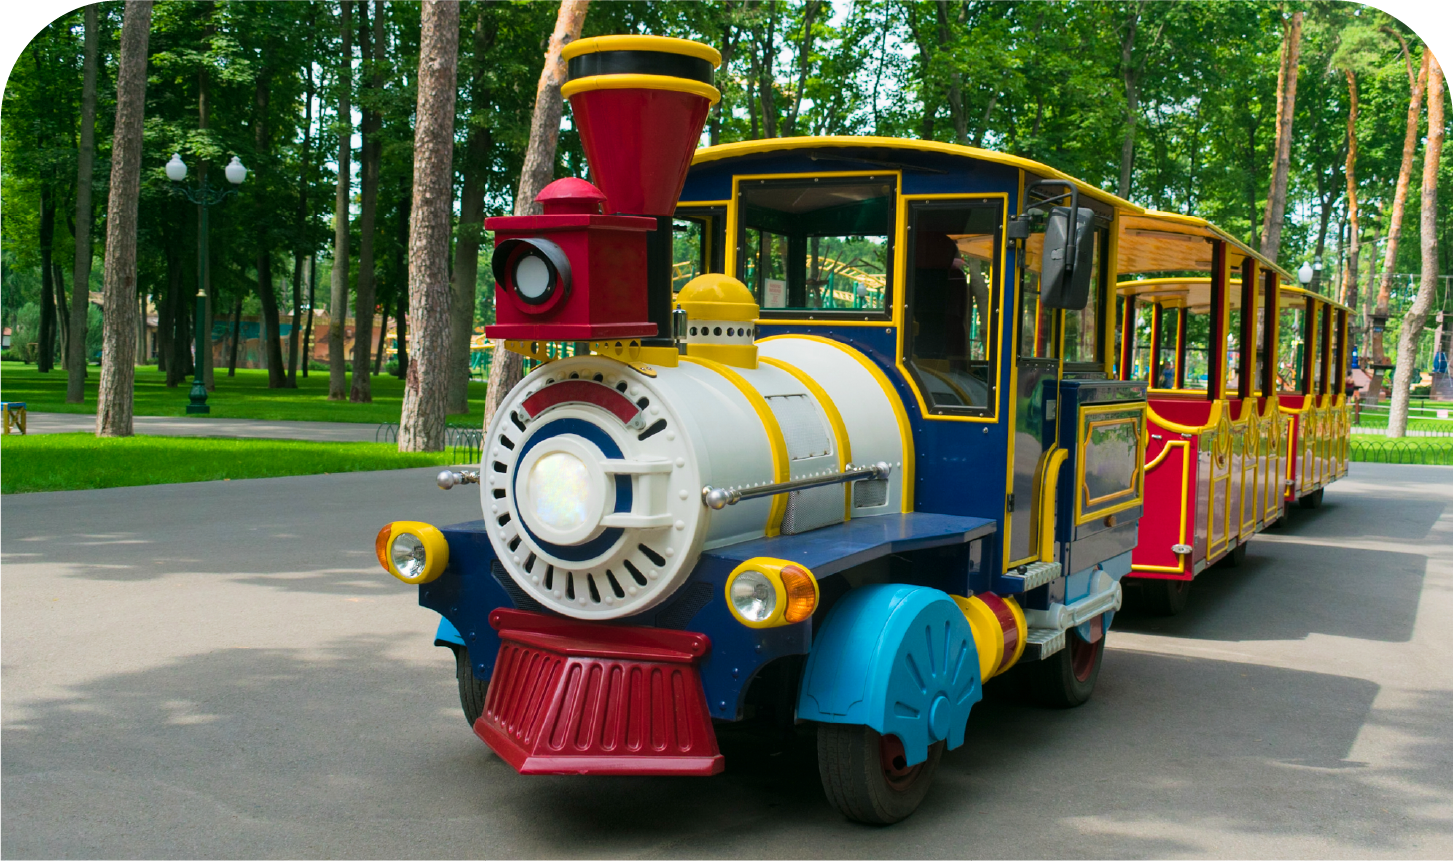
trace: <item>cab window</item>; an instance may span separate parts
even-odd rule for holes
[[[696,276],[710,272],[724,272],[722,237],[725,219],[725,208],[714,208],[679,206],[676,211],[672,224],[673,234],[673,249],[672,290],[674,294]]]
[[[1060,316],[1055,309],[1045,308],[1040,301],[1040,277],[1044,239],[1044,233],[1038,231],[1031,234],[1024,245],[1024,265],[1021,272],[1018,309],[1018,353],[1021,358],[1053,359],[1057,353],[1058,324]]]
[[[737,276],[754,291],[764,316],[786,316],[808,311],[829,316],[885,318],[891,302],[889,276],[892,271],[895,181],[892,177],[856,177],[836,179],[820,178],[743,181],[739,184],[737,258]]]
[[[1104,228],[1096,229],[1092,259],[1092,277],[1087,304],[1084,309],[1064,311],[1064,361],[1069,364],[1103,365],[1103,357],[1100,333],[1100,310],[1103,306],[1103,294],[1106,280],[1104,269],[1105,254],[1103,250],[1106,246],[1108,233]]]
[[[996,375],[995,363],[1000,282],[1000,252],[1003,209],[999,201],[937,201],[912,204],[909,209],[907,295],[909,325],[904,336],[906,357],[918,387],[933,413],[992,413]]]

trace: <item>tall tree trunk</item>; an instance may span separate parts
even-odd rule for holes
[[[449,304],[448,255],[451,229],[453,148],[460,4],[446,0],[425,0],[422,7],[414,156],[414,172],[409,249],[409,313],[415,325],[415,340],[405,384],[398,438],[399,451],[442,451],[445,443],[445,414],[449,350]]]
[[[40,185],[39,247],[42,273],[41,306],[37,363],[37,370],[42,373],[49,373],[53,368],[56,322],[55,285],[53,280],[52,255],[56,202],[55,198],[54,173],[52,168]]]
[[[308,192],[311,164],[311,134],[315,85],[311,63],[307,63],[306,74],[304,136],[300,169],[299,196],[295,230],[294,270],[292,285],[292,314],[287,373],[288,387],[296,389],[302,324],[302,307],[301,284],[305,262],[311,256],[304,253],[307,242]],[[316,14],[311,14],[309,20],[310,31],[316,23]]]
[[[1431,52],[1425,47],[1418,73],[1409,76],[1410,97],[1402,155],[1393,202],[1389,230],[1385,244],[1383,264],[1377,296],[1376,313],[1383,316],[1388,315],[1393,277],[1395,273],[1396,255],[1401,236],[1401,230],[1414,156],[1417,144],[1422,101],[1429,74]],[[1385,363],[1384,332],[1373,332],[1372,351],[1376,362]]]
[[[407,321],[408,305],[407,290],[400,290],[395,315],[396,319],[397,365],[396,376],[401,380],[406,378],[409,364],[408,359]]]
[[[530,136],[520,182],[515,200],[514,215],[540,214],[541,210],[534,198],[550,180],[554,166],[562,106],[560,90],[567,72],[560,53],[564,46],[579,37],[589,5],[588,0],[562,0],[538,84]],[[503,341],[496,341],[493,346],[487,386],[483,420],[484,427],[488,428],[501,401],[523,376],[522,357],[505,349]]]
[[[341,400],[349,397],[346,375],[345,334],[349,287],[349,202],[351,187],[351,111],[350,100],[352,81],[351,70],[352,48],[351,0],[341,0],[341,25],[342,43],[338,74],[339,105],[337,115],[338,141],[338,168],[334,218],[335,234],[329,310],[329,400]]]
[[[52,264],[55,287],[55,295],[58,312],[57,316],[59,341],[59,354],[62,369],[67,369],[70,318],[64,279],[64,269],[59,261],[53,260]]]
[[[240,290],[236,296],[233,317],[233,328],[229,359],[228,376],[235,377],[241,336],[241,321],[243,305],[243,297]]]
[[[93,190],[99,32],[97,5],[84,6],[84,44],[83,81],[74,224],[75,249],[72,282],[73,295],[70,312],[67,370],[68,374],[66,403],[84,403],[84,382],[87,376],[86,351],[87,313],[89,305],[89,285],[93,252],[91,237],[93,218],[92,194]]]
[[[1445,108],[1444,79],[1438,60],[1425,48],[1424,56],[1427,63],[1428,131],[1425,145],[1420,210],[1421,255],[1422,269],[1419,289],[1416,297],[1404,316],[1400,334],[1387,436],[1402,437],[1406,432],[1413,368],[1417,358],[1417,348],[1433,301],[1439,273],[1437,208],[1438,176],[1445,133]]]
[[[256,255],[257,289],[262,309],[265,354],[268,373],[268,388],[287,388],[286,369],[282,354],[280,331],[280,319],[276,287],[272,277],[271,247],[266,239],[266,233],[262,233]],[[271,155],[271,140],[267,123],[267,114],[270,98],[270,73],[265,67],[258,76],[254,92],[254,134],[255,150],[261,160],[269,160]]]
[[[778,136],[778,126],[775,99],[773,66],[776,52],[775,37],[778,9],[777,0],[770,0],[766,3],[767,13],[767,28],[762,47],[757,84],[762,116],[762,128],[764,137],[771,138]]]
[[[968,143],[967,117],[963,102],[962,87],[962,74],[956,70],[948,73],[947,101],[950,111],[951,123],[954,129],[954,142],[962,145]],[[948,12],[950,4],[948,0],[939,0],[936,4],[938,44],[937,54],[941,57],[950,40],[951,31]]]
[[[1122,41],[1120,69],[1125,88],[1126,103],[1121,158],[1121,169],[1116,193],[1122,198],[1129,199],[1132,183],[1136,125],[1138,118],[1138,80],[1133,62],[1134,43],[1139,21],[1140,4],[1138,2],[1131,12],[1126,27],[1126,35]]]
[[[372,372],[376,375],[381,373],[386,345],[386,337],[389,314],[388,306],[386,302],[380,303],[381,319],[376,349],[373,360],[374,366]]]
[[[1291,142],[1297,85],[1303,11],[1296,11],[1285,26],[1278,83],[1276,150],[1271,184],[1264,216],[1260,249],[1262,254],[1273,261],[1277,260],[1284,217],[1290,162]]]
[[[1348,84],[1349,96],[1349,112],[1347,124],[1347,157],[1344,171],[1347,183],[1347,213],[1349,232],[1347,267],[1339,300],[1354,309],[1358,307],[1358,261],[1360,246],[1360,230],[1355,169],[1357,154],[1357,143],[1356,126],[1359,110],[1358,92],[1355,74],[1348,68],[1344,73]]]
[[[362,105],[361,142],[361,175],[360,262],[355,301],[355,328],[350,401],[357,403],[371,403],[371,354],[375,300],[375,228],[382,144],[378,137],[381,129],[381,116],[378,105],[382,96],[383,78],[380,70],[386,49],[378,37],[382,36],[382,2],[374,0],[374,38],[370,39],[370,26],[367,3],[360,4],[359,40],[362,68],[369,76],[369,100]]]
[[[491,130],[487,123],[473,122],[470,128],[465,150],[462,196],[453,271],[450,348],[450,366],[447,409],[450,414],[467,414],[470,350],[476,304],[476,288],[484,206],[485,179],[492,142]],[[489,65],[484,61],[494,42],[495,30],[486,26],[486,15],[480,14],[473,31],[473,79],[471,83],[471,109],[477,116],[489,114],[493,97],[488,85]]]
[[[804,19],[802,39],[799,50],[797,80],[793,98],[793,103],[784,125],[784,136],[792,136],[796,134],[796,125],[804,95],[805,86],[810,65],[810,55],[814,39],[813,28],[815,19],[823,4],[820,0],[806,0],[803,11]]]
[[[302,376],[307,379],[312,358],[312,342],[314,323],[314,312],[316,301],[316,291],[317,261],[316,252],[309,255],[309,273],[308,310],[302,350]]]
[[[167,285],[164,304],[158,307],[158,335],[164,339],[159,354],[165,356],[166,366],[165,385],[174,388],[191,373],[190,353],[188,349],[189,332],[185,310],[191,298],[184,286],[184,258],[181,252],[181,240],[173,224],[166,241]]]
[[[104,344],[96,416],[97,436],[130,436],[133,432],[133,394],[136,348],[135,320],[132,310],[137,293],[136,236],[148,43],[152,4],[148,0],[126,0],[118,64],[118,85],[109,192],[104,277]]]

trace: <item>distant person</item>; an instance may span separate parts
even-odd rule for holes
[[[1164,361],[1160,371],[1158,387],[1164,389],[1169,389],[1174,387],[1175,379],[1175,375],[1173,363],[1169,360]]]

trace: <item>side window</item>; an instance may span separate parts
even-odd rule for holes
[[[1184,350],[1181,359],[1181,382],[1179,388],[1198,391],[1207,391],[1209,384],[1209,358],[1211,354],[1211,316],[1209,307],[1185,309],[1181,316],[1185,329],[1183,342]]]
[[[912,204],[909,209],[907,285],[908,324],[904,337],[907,363],[932,412],[992,413],[997,375],[995,366],[1000,282],[1000,252],[1003,209],[998,201],[939,201]]]
[[[884,317],[890,307],[889,275],[892,265],[896,189],[892,178],[856,177],[837,179],[801,179],[744,181],[739,185],[737,259],[738,278],[754,290],[763,313],[818,311],[857,317]]]
[[[1104,276],[1104,252],[1107,240],[1107,230],[1102,228],[1095,231],[1092,261],[1092,278],[1088,301],[1084,309],[1066,311],[1064,317],[1064,362],[1072,364],[1092,364],[1098,367],[1103,363],[1100,340],[1100,310],[1103,306]]]
[[[1304,368],[1303,352],[1306,326],[1306,303],[1302,298],[1294,295],[1283,294],[1281,298],[1276,374],[1279,393],[1301,394]]]
[[[1034,231],[1024,244],[1025,251],[1020,283],[1018,311],[1018,353],[1021,358],[1053,358],[1056,353],[1057,327],[1059,316],[1054,309],[1043,308],[1039,300],[1044,233]]]
[[[1145,354],[1147,373],[1151,374],[1151,388],[1174,389],[1178,387],[1178,375],[1181,363],[1178,353],[1179,331],[1181,316],[1179,309],[1157,301],[1150,310],[1147,341],[1151,341],[1156,345],[1154,351],[1147,349]]]
[[[699,275],[711,272],[723,272],[722,258],[724,249],[722,239],[725,217],[725,209],[682,206],[677,209],[673,221],[673,253],[672,292],[677,292],[689,281]]]

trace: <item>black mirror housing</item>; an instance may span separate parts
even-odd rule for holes
[[[1080,310],[1087,306],[1092,275],[1094,246],[1093,215],[1089,208],[1075,207],[1072,229],[1071,208],[1056,206],[1050,208],[1044,234],[1043,256],[1041,265],[1040,294],[1041,303],[1048,308]]]

